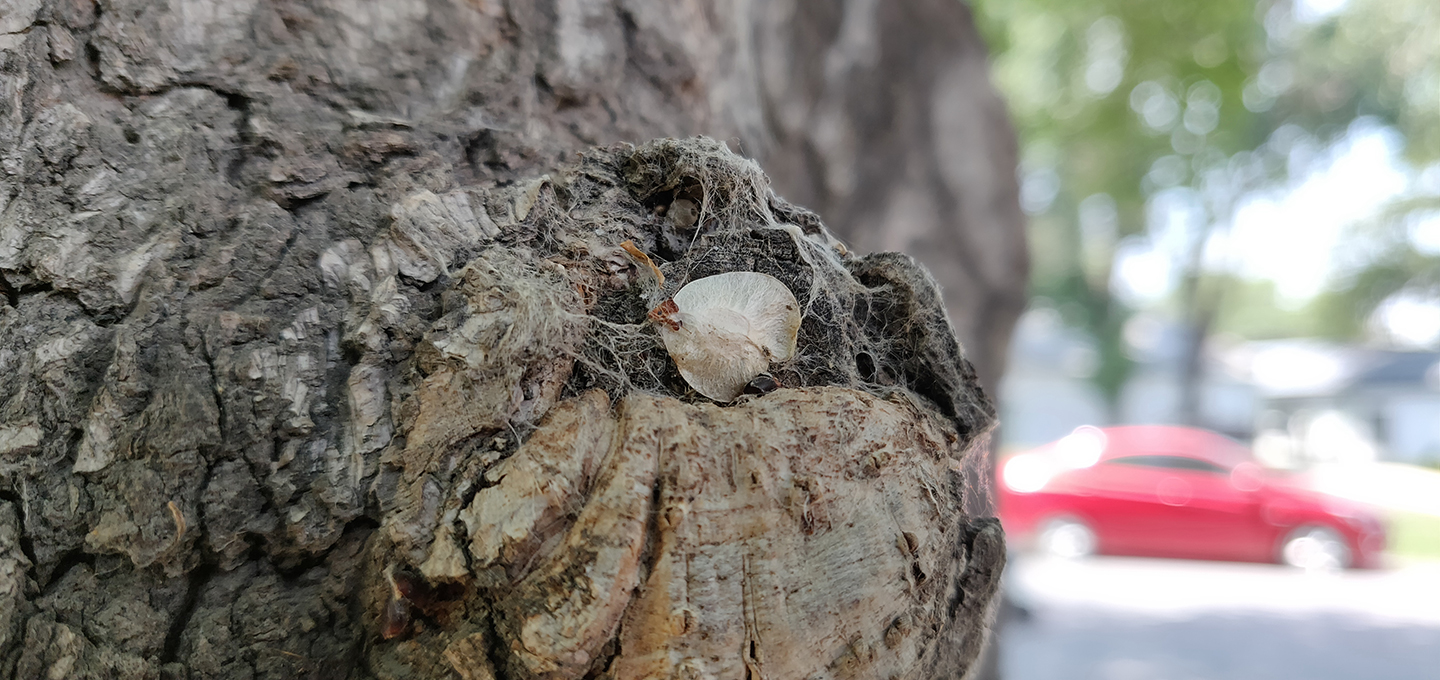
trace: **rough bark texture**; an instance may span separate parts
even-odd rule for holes
[[[848,3],[841,19],[814,29],[804,4],[553,0],[537,2],[0,0],[0,661],[0,678],[582,677],[789,677],[952,676],[972,660],[1003,555],[996,526],[963,517],[962,459],[993,418],[945,320],[934,282],[904,257],[843,255],[815,216],[772,196],[754,167],[707,144],[610,147],[611,142],[710,132],[768,163],[867,249],[860,223],[927,225],[974,260],[938,270],[962,333],[994,370],[1024,276],[1013,205],[1013,155],[964,7],[947,2]],[[808,304],[801,359],[776,369],[785,389],[726,408],[689,395],[642,321],[647,299],[618,243],[628,238],[656,256],[674,282],[736,268],[773,273]],[[864,95],[854,75],[899,68],[914,90],[904,99]],[[871,40],[877,58],[849,69],[828,66],[847,40]],[[694,225],[658,213],[683,196],[703,206]],[[809,195],[797,178],[834,167],[842,178]]]
[[[1028,259],[1018,200],[1015,139],[1003,104],[989,82],[986,46],[978,39],[968,11],[957,0],[849,0],[802,0],[767,4],[757,41],[769,144],[753,145],[781,195],[820,214],[839,237],[861,252],[892,251],[912,254],[933,273],[942,288],[953,323],[986,389],[994,391],[1004,370],[1012,327],[1026,303]]]

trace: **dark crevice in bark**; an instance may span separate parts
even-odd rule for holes
[[[164,642],[160,659],[162,665],[176,661],[182,637],[196,609],[200,594],[207,583],[211,580],[218,570],[214,563],[207,561],[191,572],[185,598],[180,609],[172,621]]]
[[[516,680],[509,667],[508,645],[504,637],[500,635],[493,615],[486,617],[485,638],[485,650],[493,670],[496,680]],[[497,601],[499,597],[492,597],[491,601]]]
[[[275,460],[267,461],[254,460],[249,456],[243,455],[236,459],[243,462],[250,475],[261,498],[260,514],[268,513],[277,518],[283,517],[280,506],[276,501],[273,488],[264,482],[267,464],[273,464]],[[277,438],[272,440],[272,451],[274,455],[278,455],[283,444],[283,440]]]
[[[71,570],[81,565],[87,565],[93,568],[96,562],[96,557],[86,552],[81,548],[75,548],[65,553],[58,562],[50,571],[50,576],[47,582],[41,586],[41,597],[49,595]]]
[[[993,525],[998,529],[998,521],[993,518],[985,518],[970,522],[962,531],[963,535],[957,549],[959,561],[967,566],[965,570],[957,576],[955,594],[948,607],[951,621],[979,621],[978,608],[983,608],[991,602],[993,593],[999,584],[996,574],[1005,565],[1002,558],[998,564],[976,565],[977,544],[987,529]]]
[[[15,509],[18,525],[18,537],[17,541],[22,552],[31,563],[30,572],[33,578],[39,565],[34,550],[33,541],[28,535],[26,529],[26,516],[24,503],[19,495],[10,490],[0,490],[0,503],[10,503]]]
[[[301,234],[301,225],[297,224],[288,236],[284,244],[275,258],[273,267],[269,273],[272,274],[281,267]],[[269,280],[269,275],[262,281],[262,285]],[[282,204],[282,209],[286,209]]]
[[[4,276],[3,272],[0,272],[0,294],[3,294],[8,305],[13,308],[18,307],[19,299],[19,294],[17,290],[11,286]]]
[[[133,307],[133,302],[130,308],[111,308],[93,309],[82,301],[77,291],[58,289],[50,281],[40,281],[32,284],[16,287],[6,282],[0,288],[0,292],[4,293],[10,306],[17,308],[23,297],[51,294],[58,295],[74,301],[91,321],[100,327],[107,328],[124,319]]]
[[[377,677],[369,664],[373,628],[368,620],[364,598],[356,596],[360,588],[353,579],[347,592],[352,595],[344,600],[343,606],[337,610],[336,614],[342,611],[348,615],[351,623],[350,634],[349,654],[345,655],[344,673],[333,676],[338,680],[345,678],[357,680],[364,680]]]
[[[90,77],[96,80],[99,87],[103,92],[105,88],[100,78],[101,70],[101,61],[98,47],[94,43],[93,41],[87,40],[84,45],[85,61]],[[95,3],[96,17],[96,24],[98,25],[100,16],[103,11],[99,3]]]
[[[471,551],[471,540],[463,540],[468,536],[467,527],[463,520],[457,518],[452,525],[453,535],[462,539],[454,541],[459,548],[464,560],[465,565],[474,565],[477,563],[475,558]],[[468,507],[469,503],[461,504],[462,508]]]
[[[250,97],[239,91],[209,82],[203,81],[180,81],[171,86],[150,94],[154,96],[161,96],[176,88],[187,88],[202,89],[210,91],[225,99],[227,107],[247,115],[249,110]]]
[[[618,637],[610,639],[602,649],[588,672],[583,676],[582,680],[597,680],[607,677],[611,677],[611,668],[624,650]]]
[[[248,117],[250,97],[238,92],[222,89],[212,86],[206,86],[210,89],[225,98],[228,107],[244,115]]]
[[[266,558],[267,554],[265,548],[267,539],[264,535],[253,532],[245,532],[244,537],[248,545],[248,547],[244,555],[244,562],[258,562]],[[270,506],[264,506],[262,512]]]
[[[518,448],[518,443],[513,434],[506,439],[506,446],[495,460],[476,471],[472,479],[462,480],[455,493],[461,507],[468,507],[479,492],[499,484],[504,477],[492,481],[484,474],[498,463],[510,457]],[[471,455],[496,437],[501,431],[496,429],[486,429],[457,443],[454,448],[462,450],[468,449],[471,453],[465,455]]]
[[[485,127],[462,138],[463,147],[466,160],[472,172],[479,173],[486,171],[497,174],[507,169],[507,165],[498,154],[498,144],[495,136],[496,128]]]
[[[555,105],[559,98],[551,85],[543,75],[537,72],[532,78],[532,82],[534,86],[537,100],[550,103],[557,111],[560,107]]]
[[[205,463],[203,473],[194,488],[198,496],[203,494],[210,485],[214,472],[223,454],[221,446],[204,446],[196,452]],[[198,548],[205,555],[210,554],[205,541],[208,525],[206,520],[204,503],[197,499],[195,506],[196,521],[198,522],[199,535],[192,544],[192,548]],[[183,531],[179,539],[184,540]]]
[[[380,523],[373,518],[366,516],[362,516],[349,521],[341,532],[341,537],[324,550],[306,557],[299,558],[286,564],[275,563],[274,567],[277,573],[284,581],[293,583],[303,577],[308,571],[326,564],[335,546],[343,542],[345,536],[360,532],[370,533],[380,528]]]
[[[200,346],[200,353],[207,366],[212,383],[211,393],[214,401],[217,415],[217,422],[222,442],[229,431],[226,411],[222,393],[222,384],[219,372],[215,364],[215,358],[211,355],[208,343],[201,341]],[[215,447],[214,458],[221,458],[225,454],[223,445]],[[210,460],[210,467],[205,474],[207,482],[213,466],[220,460]],[[204,485],[199,487],[203,491]]]
[[[224,170],[225,179],[233,185],[238,187],[242,186],[242,172],[244,165],[250,157],[250,148],[253,141],[250,131],[250,120],[251,116],[250,99],[242,95],[234,93],[228,94],[221,92],[226,99],[228,106],[237,112],[236,132],[238,144],[235,157],[228,163]]]
[[[323,200],[331,193],[327,191],[317,195],[303,198],[288,198],[280,199],[273,196],[271,200],[275,202],[278,206],[290,213],[294,214],[307,207]]]
[[[40,294],[51,292],[55,290],[52,283],[45,281],[22,286],[16,289],[17,299],[21,296]]]
[[[319,668],[316,677],[320,680],[343,680],[356,677],[355,670],[364,667],[364,662],[367,636],[362,633],[354,634],[349,653],[341,656],[338,663],[323,665]],[[355,606],[351,608],[360,613],[364,610],[357,607],[359,598],[351,598]],[[359,621],[363,617],[357,616],[355,620]]]
[[[224,99],[228,108],[236,112],[238,117],[234,128],[240,144],[235,148],[236,155],[221,171],[221,175],[234,186],[242,187],[240,174],[246,161],[250,158],[254,140],[249,131],[252,98],[242,92],[210,82],[200,81],[182,81],[147,95],[153,97],[158,97],[178,88],[190,88],[210,91]],[[99,57],[93,46],[87,45],[87,54],[91,54],[97,73]],[[127,140],[132,132],[127,130]],[[129,96],[134,93],[121,93]],[[138,140],[129,140],[133,143]]]
[[[662,494],[664,483],[658,474],[651,491],[651,506],[644,530],[644,544],[638,559],[640,568],[638,578],[641,584],[646,583],[662,555],[660,549],[663,518],[661,514],[664,510],[662,506]],[[657,456],[657,460],[662,457]]]
[[[417,293],[429,293],[434,290],[439,286],[449,283],[449,278],[443,274],[433,280],[427,282],[412,278],[400,272],[396,277],[399,282],[414,289]],[[426,320],[433,321],[438,318],[442,310],[437,308],[433,313],[437,316]]]
[[[245,290],[239,293],[232,304],[235,309],[250,301],[256,293],[270,282],[272,276],[280,269],[299,236],[303,226],[297,223],[291,230],[285,242],[269,267],[265,269],[265,275]],[[277,202],[277,206],[283,207]]]

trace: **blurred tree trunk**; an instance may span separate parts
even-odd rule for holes
[[[1023,218],[1018,201],[1016,140],[1004,105],[990,83],[988,55],[967,7],[954,0],[908,0],[904,2],[798,0],[770,3],[760,19],[757,42],[769,142],[754,148],[782,195],[819,213],[836,233],[861,252],[893,250],[913,255],[932,272],[941,286],[955,329],[988,392],[997,395],[1015,322],[1025,307],[1029,268]],[[970,483],[981,489],[993,484],[993,450],[986,465],[969,471]],[[993,513],[988,494],[972,494],[966,509],[972,513]]]
[[[913,249],[933,271],[981,381],[997,381],[1027,272],[1014,185],[1014,138],[985,76],[985,54],[962,4],[946,1],[816,3],[619,0],[240,0],[0,0],[0,669],[0,677],[188,678],[781,677],[959,676],[975,659],[1003,556],[997,528],[961,511],[978,497],[955,470],[974,469],[994,414],[942,320],[932,282],[902,258],[804,255],[828,241],[818,219],[759,188],[727,185],[670,155],[655,161],[676,181],[649,186],[633,175],[635,151],[594,145],[708,133],[772,169],[778,193],[813,208],[856,250]],[[795,368],[785,390],[726,409],[680,398],[683,382],[628,393],[577,367],[610,317],[639,324],[634,267],[615,246],[634,238],[681,280],[721,255],[826,293],[819,280],[844,282],[854,307],[816,311],[878,348]],[[702,222],[686,242],[661,212],[686,194],[757,206],[760,224]],[[750,167],[717,151],[702,157],[728,177]],[[766,220],[802,227],[777,241]],[[608,348],[643,363],[664,354]]]
[[[758,157],[784,196],[819,213],[833,230],[859,251],[897,251],[912,254],[933,273],[943,289],[953,323],[986,389],[994,392],[1004,371],[1012,327],[1025,306],[1028,260],[1015,171],[1017,147],[1004,104],[990,85],[987,53],[965,5],[951,0],[908,0],[904,2],[799,0],[771,4],[759,24],[760,72],[771,145],[761,146]]]

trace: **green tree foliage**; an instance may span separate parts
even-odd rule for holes
[[[1440,160],[1440,4],[1430,0],[1350,0],[1341,12],[1320,21],[1305,22],[1304,12],[1285,12],[1283,5],[1267,14],[1266,24],[1273,54],[1257,74],[1259,80],[1271,79],[1271,87],[1284,90],[1275,100],[1272,119],[1291,122],[1326,136],[1334,134],[1359,116],[1375,116],[1401,131],[1406,137],[1405,153],[1413,163],[1426,164]],[[1252,90],[1251,97],[1259,97],[1263,105],[1264,93]]]
[[[1146,200],[1157,191],[1177,187],[1201,188],[1220,169],[1227,173],[1234,153],[1257,147],[1267,135],[1256,114],[1243,106],[1242,91],[1266,58],[1265,35],[1253,3],[1245,0],[980,0],[974,5],[994,54],[994,77],[1009,101],[1023,145],[1024,208],[1032,215],[1034,294],[1054,300],[1067,321],[1094,336],[1102,357],[1093,380],[1113,405],[1131,369],[1120,337],[1130,309],[1113,295],[1110,284],[1116,249],[1123,239],[1146,233]]]
[[[1440,4],[1431,0],[1350,0],[1342,13],[1307,26],[1288,14],[1270,20],[1272,34],[1280,47],[1278,56],[1262,68],[1277,72],[1280,83],[1290,85],[1275,101],[1270,116],[1312,130],[1322,139],[1333,137],[1355,118],[1369,115],[1398,130],[1405,138],[1404,155],[1411,164],[1435,169],[1440,159]],[[1401,198],[1353,231],[1354,240],[1364,245],[1362,259],[1352,263],[1330,287],[1308,305],[1326,336],[1352,338],[1362,334],[1367,315],[1388,298],[1407,292],[1423,298],[1440,299],[1440,253],[1417,248],[1415,230],[1420,225],[1440,220],[1440,185]]]
[[[1362,334],[1368,313],[1394,292],[1422,287],[1440,293],[1440,261],[1416,250],[1405,229],[1421,214],[1439,215],[1435,199],[1399,203],[1356,232],[1368,245],[1326,292],[1297,309],[1277,305],[1272,286],[1201,269],[1201,249],[1212,230],[1228,222],[1240,197],[1306,169],[1289,156],[1298,138],[1315,148],[1340,138],[1356,118],[1370,115],[1404,135],[1406,158],[1418,165],[1440,161],[1440,3],[1433,0],[1353,0],[1326,16],[1286,0],[973,0],[977,15],[993,53],[993,77],[1006,95],[1022,141],[1022,203],[1031,216],[1033,293],[1054,303],[1068,323],[1093,336],[1101,359],[1093,380],[1113,406],[1132,368],[1120,336],[1133,301],[1116,297],[1111,275],[1126,242],[1154,237],[1163,196],[1190,204],[1192,217],[1175,263],[1181,273],[1169,306],[1194,329],[1196,353],[1205,333],[1218,330],[1254,337],[1313,335],[1352,339]]]

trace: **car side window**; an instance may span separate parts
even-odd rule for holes
[[[1167,469],[1187,470],[1219,474],[1227,474],[1226,469],[1211,462],[1184,456],[1162,455],[1140,455],[1120,457],[1110,460],[1109,463],[1115,464]]]

